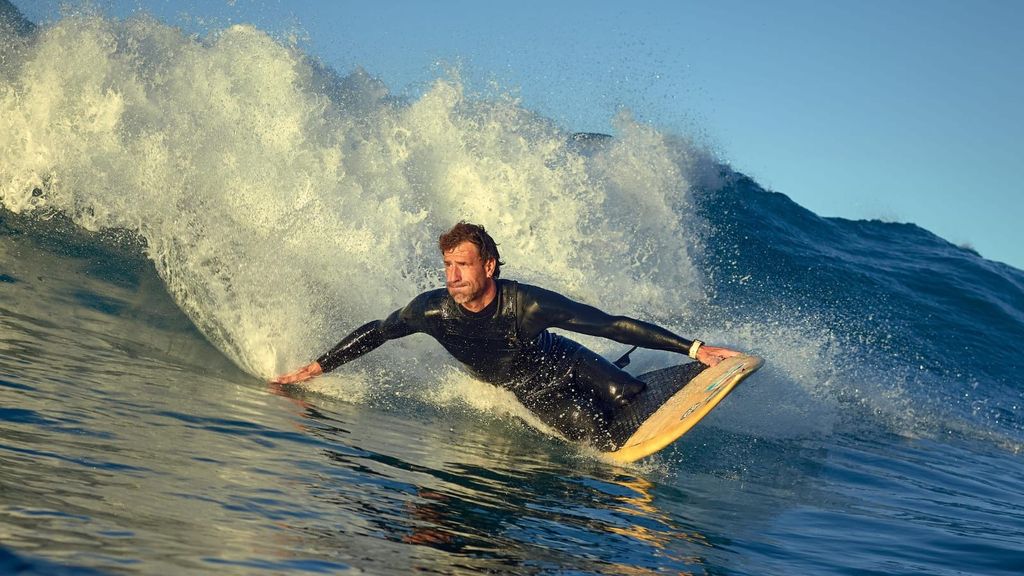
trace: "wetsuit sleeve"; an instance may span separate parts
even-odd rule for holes
[[[527,322],[538,326],[560,328],[585,334],[607,338],[621,343],[646,348],[688,354],[693,342],[657,325],[628,317],[611,315],[597,308],[574,301],[554,292],[530,286],[528,294],[524,299],[524,315]]]
[[[403,337],[420,331],[417,319],[417,312],[420,307],[417,299],[404,308],[395,311],[385,319],[372,321],[358,328],[348,335],[329,351],[317,359],[323,371],[328,372],[377,348],[387,341]]]

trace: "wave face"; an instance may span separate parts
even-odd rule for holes
[[[0,444],[0,481],[58,477],[44,462],[84,463],[84,481],[58,486],[66,505],[88,500],[78,487],[109,486],[108,500],[121,500],[137,479],[165,498],[225,505],[198,517],[211,526],[287,518],[302,526],[280,539],[251,526],[252,539],[283,548],[270,569],[318,569],[315,535],[346,551],[339,567],[387,568],[363,563],[364,542],[405,544],[407,499],[427,511],[415,520],[465,544],[480,571],[552,554],[551,567],[613,573],[664,566],[690,572],[701,558],[709,572],[742,572],[744,566],[817,569],[847,557],[849,572],[901,565],[941,573],[962,558],[913,556],[951,538],[960,549],[983,550],[995,572],[1020,564],[1019,472],[1024,423],[1019,351],[1024,340],[1024,273],[952,244],[912,224],[822,218],[724,165],[698,143],[620,115],[614,137],[569,133],[506,96],[474,94],[451,72],[411,98],[399,98],[364,70],[341,75],[254,27],[236,26],[199,38],[144,16],[120,22],[84,12],[43,27],[0,23],[0,331],[0,393],[18,391],[0,421],[16,440]],[[614,312],[660,323],[682,334],[764,355],[767,366],[652,468],[613,472],[578,455],[546,457],[553,449],[522,429],[505,438],[507,412],[530,419],[507,395],[453,375],[451,359],[421,335],[390,343],[322,380],[317,394],[290,399],[304,406],[300,433],[271,409],[257,381],[310,361],[358,325],[385,315],[442,281],[436,236],[460,219],[483,223],[499,242],[507,277],[541,285]],[[103,518],[99,540],[128,522],[152,547],[125,546],[124,556],[159,554],[165,534],[92,508],[67,513],[56,503],[50,533],[26,522],[8,546],[33,551],[68,518]],[[839,549],[809,547],[788,524],[834,527]],[[874,536],[877,528],[910,544],[889,555],[846,535]],[[182,516],[180,541],[198,560],[210,555],[190,518]],[[5,509],[11,519],[33,518],[36,496],[29,489]],[[639,351],[630,369],[640,371],[679,361],[667,354]],[[122,426],[103,419],[115,396],[118,421],[137,421],[138,434],[122,439]],[[293,482],[321,489],[267,496],[265,486]],[[609,357],[624,351],[618,344],[580,338]],[[253,545],[240,537],[229,548],[245,560]],[[92,556],[61,553],[57,558],[93,567]],[[381,406],[367,389],[405,398]],[[87,451],[73,434],[88,434],[97,449]],[[172,453],[150,466],[154,445]],[[462,510],[462,500],[487,502],[481,510]],[[538,510],[549,511],[534,525],[520,522]],[[985,545],[970,534],[1003,534]],[[580,538],[594,545],[579,561]],[[262,459],[286,453],[288,466]],[[48,448],[33,444],[36,437],[55,438]],[[341,535],[337,525],[367,526]]]
[[[828,355],[811,355],[812,361],[829,367],[815,378],[829,383],[826,392],[845,401],[865,405],[876,415],[890,413],[888,422],[909,434],[976,426],[1021,440],[1022,420],[1019,411],[1022,394],[1018,343],[1024,342],[1024,272],[983,258],[969,249],[958,247],[915,225],[818,217],[781,194],[764,191],[749,179],[738,175],[715,193],[704,197],[699,212],[711,222],[712,234],[697,266],[713,271],[717,305],[760,326],[762,333],[771,325],[781,326],[771,336],[781,358],[789,356],[786,347],[810,336]]]

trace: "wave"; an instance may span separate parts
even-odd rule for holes
[[[662,323],[680,333],[755,351],[769,359],[762,385],[734,404],[741,415],[769,405],[786,426],[826,427],[850,413],[909,435],[956,429],[996,431],[1018,442],[1021,429],[1016,354],[1005,343],[1024,341],[1024,277],[1019,270],[983,259],[914,225],[819,217],[724,165],[692,140],[619,115],[613,137],[575,135],[502,94],[474,94],[453,71],[413,98],[394,97],[383,82],[360,69],[343,76],[251,26],[235,26],[198,38],[142,15],[122,22],[83,12],[33,31],[0,26],[0,41],[9,49],[0,80],[0,206],[9,213],[71,221],[78,228],[133,238],[127,251],[146,254],[165,290],[211,343],[245,371],[264,378],[306,362],[368,319],[381,317],[440,282],[436,235],[461,218],[484,223],[500,242],[509,275],[627,314]],[[342,368],[348,380],[448,380],[449,361],[427,338],[413,337],[384,346],[369,360]],[[673,361],[661,353],[636,355],[637,370]],[[611,355],[616,346],[584,338],[587,344]]]

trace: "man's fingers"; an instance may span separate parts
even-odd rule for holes
[[[317,362],[312,364],[304,367],[293,372],[282,375],[271,381],[274,384],[290,384],[307,380],[324,373]]]

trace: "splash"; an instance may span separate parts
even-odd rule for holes
[[[435,246],[437,234],[461,218],[482,223],[498,238],[511,276],[557,289],[584,301],[615,302],[618,312],[643,317],[685,318],[702,298],[702,279],[692,262],[700,220],[691,215],[691,192],[715,178],[715,164],[706,152],[686,140],[667,136],[624,115],[615,119],[616,138],[595,150],[582,151],[563,130],[506,96],[482,97],[469,93],[456,72],[440,79],[411,101],[393,97],[384,84],[360,69],[342,77],[297,50],[250,26],[232,26],[198,39],[145,16],[122,21],[79,13],[38,31],[8,68],[0,86],[0,143],[6,160],[0,168],[0,205],[14,213],[63,213],[88,230],[125,229],[140,235],[170,294],[209,340],[248,372],[265,377],[315,357],[353,327],[398,308],[420,291],[441,285]],[[415,339],[381,350],[377,365],[387,365],[429,345]]]

